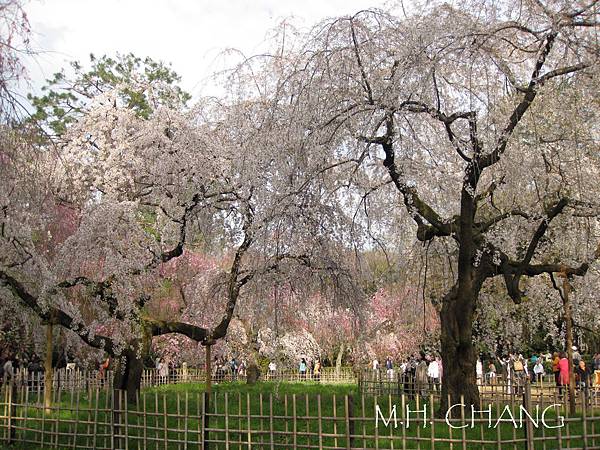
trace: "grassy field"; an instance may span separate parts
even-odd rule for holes
[[[74,395],[65,391],[50,413],[46,415],[33,398],[28,399],[29,407],[18,407],[15,441],[11,448],[25,449],[42,448],[110,448],[113,443],[116,448],[168,449],[198,448],[203,439],[209,439],[211,449],[237,449],[352,448],[460,449],[462,439],[473,441],[464,447],[470,449],[499,449],[524,448],[525,427],[515,427],[507,421],[489,429],[487,419],[474,421],[474,429],[466,420],[467,428],[452,430],[443,419],[434,422],[430,404],[427,408],[427,418],[423,424],[422,406],[410,401],[404,408],[400,398],[378,398],[358,396],[355,385],[323,385],[316,383],[278,383],[265,382],[252,386],[240,383],[230,383],[214,386],[210,401],[204,394],[204,386],[200,384],[167,385],[144,390],[135,404],[121,404],[121,414],[113,413],[114,398],[104,392]],[[566,435],[579,436],[583,433],[582,420],[576,420],[562,428],[548,429],[542,425],[533,431],[536,439],[551,438],[544,447],[541,440],[535,448],[559,448],[558,441],[562,435],[561,448],[583,447],[581,438],[563,439]],[[392,422],[386,427],[380,419],[376,428],[376,403],[387,420],[395,404],[399,425],[395,429]],[[600,416],[597,425],[587,423],[586,434],[600,433]],[[556,426],[556,414],[552,410],[546,417],[548,425]],[[0,419],[1,437],[6,439],[7,421]],[[492,426],[503,407],[494,404]],[[407,428],[405,416],[406,406],[411,410],[411,420]],[[204,422],[203,409],[209,410],[208,423]],[[519,415],[516,404],[513,408],[518,425]],[[594,445],[600,445],[599,436]],[[510,440],[522,440],[514,444]],[[497,440],[504,441],[499,447]]]

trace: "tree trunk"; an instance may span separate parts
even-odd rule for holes
[[[479,392],[476,383],[475,363],[476,359],[472,339],[473,312],[477,295],[473,293],[460,294],[458,289],[455,288],[447,294],[444,300],[440,314],[441,328],[441,347],[443,367],[442,390],[440,412],[443,416],[451,405],[463,403],[468,406],[466,410],[470,411],[469,405],[474,404],[477,408],[479,404]],[[453,413],[460,414],[460,408],[454,408]]]
[[[456,283],[444,298],[440,313],[441,329],[441,346],[443,367],[442,394],[439,413],[445,414],[449,406],[462,403],[467,406],[466,410],[470,411],[470,405],[479,406],[479,392],[476,383],[476,374],[475,370],[476,358],[473,346],[473,321],[476,302],[485,277],[482,264],[486,263],[480,259],[476,267],[474,258],[476,251],[482,244],[474,232],[474,221],[476,206],[472,193],[476,190],[478,178],[477,168],[470,164],[466,171],[466,179],[461,192],[461,208],[460,215],[458,267]],[[452,412],[459,415],[461,408],[454,408]]]
[[[335,373],[337,378],[339,378],[341,371],[341,369],[342,361],[345,349],[345,345],[342,341],[336,360]]]
[[[211,345],[206,345],[205,362],[205,372],[206,391],[210,398],[212,381],[211,352]]]
[[[140,390],[142,377],[144,368],[144,357],[148,354],[150,347],[152,336],[147,330],[142,334],[142,338],[133,340],[122,354],[115,358],[115,362],[113,384],[113,390],[119,390],[126,391],[128,403],[135,403],[137,394]]]
[[[114,359],[116,363],[114,368],[113,383],[113,389],[116,391],[126,391],[128,402],[134,403],[136,400],[136,396],[140,389],[144,365],[143,364],[143,359],[139,357],[136,353],[130,350],[127,350],[121,355]]]
[[[53,366],[52,362],[53,354],[53,325],[49,322],[46,327],[46,351],[44,365],[44,406],[48,415],[51,411],[52,401],[53,373]]]
[[[247,384],[249,385],[253,385],[257,383],[259,381],[260,377],[260,369],[256,363],[252,362],[253,363],[250,363],[247,369]]]

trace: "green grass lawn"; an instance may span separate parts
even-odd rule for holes
[[[524,448],[524,442],[513,444],[507,441],[525,438],[525,428],[515,428],[512,424],[502,423],[496,428],[487,428],[487,422],[475,422],[475,428],[452,429],[443,421],[431,423],[432,413],[429,405],[425,424],[417,421],[414,411],[423,407],[411,401],[408,405],[413,414],[410,426],[384,426],[381,420],[376,428],[375,402],[388,419],[390,409],[396,404],[398,421],[402,422],[404,409],[400,398],[388,397],[382,398],[364,397],[357,394],[355,385],[323,385],[311,382],[293,383],[264,382],[251,386],[241,383],[214,385],[210,400],[205,397],[203,384],[178,384],[145,389],[135,404],[127,404],[127,413],[114,414],[112,410],[114,400],[104,392],[74,395],[64,392],[50,414],[45,414],[39,406],[19,407],[15,442],[11,448],[25,449],[42,448],[110,448],[112,442],[118,448],[162,449],[199,448],[199,443],[205,438],[209,439],[211,449],[269,449],[345,448],[349,445],[353,448],[462,449],[461,438],[483,442],[466,444],[468,449],[499,449]],[[547,441],[545,449],[558,448],[558,435],[580,436],[584,430],[580,420],[558,429],[546,429],[542,425],[533,431],[536,438],[553,436],[553,442]],[[580,437],[569,440],[562,439],[561,448],[583,447]],[[600,433],[600,416],[596,425],[587,424],[587,434]],[[6,439],[6,420],[0,419],[0,438]],[[554,411],[547,415],[549,425],[557,424]],[[209,410],[208,423],[203,423],[203,409]],[[599,437],[587,445],[600,445]],[[31,406],[38,398],[28,398]],[[499,437],[504,441],[500,446],[496,443]],[[540,440],[536,448],[544,448]],[[497,414],[495,405],[493,415]]]

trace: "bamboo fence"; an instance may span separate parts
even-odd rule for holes
[[[600,449],[600,410],[584,403],[580,414],[569,416],[558,397],[540,405],[527,384],[522,395],[513,394],[511,403],[503,404],[499,399],[487,405],[482,399],[475,412],[459,404],[454,417],[439,417],[435,415],[437,404],[433,395],[411,399],[407,396],[326,395],[238,393],[162,392],[158,390],[142,391],[135,401],[127,401],[124,392],[96,389],[90,393],[82,390],[54,391],[54,404],[49,411],[44,407],[42,397],[27,390],[10,385],[3,388],[0,406],[0,441],[18,448],[123,449],[287,449],[496,449]],[[522,410],[529,411],[531,417],[524,414]],[[496,422],[502,416],[504,421]]]

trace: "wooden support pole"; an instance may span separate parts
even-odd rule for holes
[[[573,338],[572,315],[572,307],[569,295],[571,291],[571,287],[566,273],[561,273],[563,280],[563,299],[564,313],[566,328],[566,339],[567,355],[569,371],[569,384],[568,388],[569,394],[569,413],[574,416],[575,413],[576,406],[575,399],[575,377],[573,363]]]

